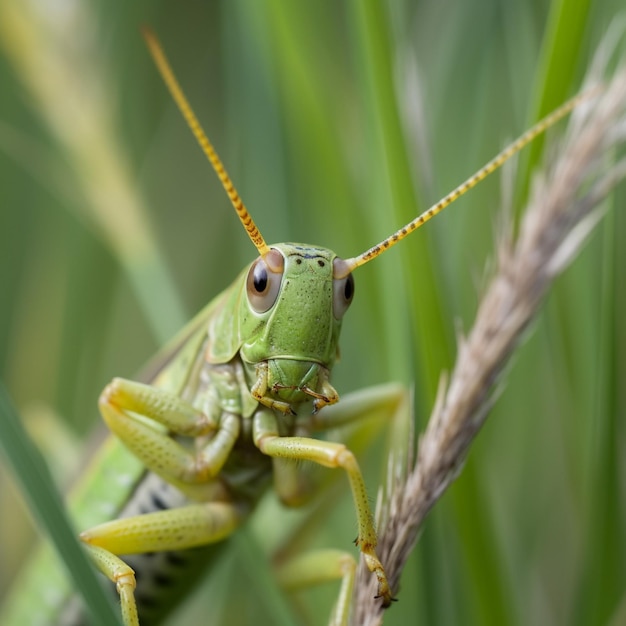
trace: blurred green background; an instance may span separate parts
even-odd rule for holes
[[[320,1],[124,2],[120,0],[40,3],[0,0],[0,375],[27,420],[54,412],[82,439],[99,423],[95,400],[113,375],[131,377],[182,324],[231,281],[255,255],[222,190],[162,84],[138,31],[149,23],[159,35],[181,83],[267,241],[301,241],[330,247],[342,256],[354,256],[395,230],[471,174],[542,114],[577,92],[596,47],[619,10],[622,0],[582,1]],[[626,292],[626,252],[619,244],[626,234],[626,215],[611,210],[571,268],[559,279],[531,336],[515,356],[505,387],[457,482],[437,506],[406,569],[398,602],[386,615],[386,624],[597,624],[626,622],[625,454]],[[340,394],[392,379],[414,386],[417,429],[423,430],[441,372],[453,367],[456,330],[470,328],[501,218],[504,177],[497,174],[390,253],[356,272],[356,300],[343,327],[342,358],[332,378]],[[211,623],[273,623],[272,605],[254,586],[265,571],[240,571],[236,557],[207,578],[207,586],[187,610],[189,623],[209,614]],[[25,510],[6,470],[0,469],[0,597],[34,540]],[[349,548],[356,529],[347,491],[320,532],[319,544]],[[309,621],[325,623],[336,586],[309,595]],[[379,454],[363,459],[372,498],[385,469]],[[536,148],[520,158],[514,196],[524,197],[527,165],[539,156]],[[618,206],[626,200],[623,186],[611,199]]]

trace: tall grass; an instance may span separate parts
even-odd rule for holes
[[[32,44],[18,49],[3,35],[0,63],[0,168],[3,203],[0,212],[0,373],[19,409],[28,417],[50,408],[83,437],[99,422],[94,401],[113,375],[132,376],[178,325],[231,282],[253,253],[224,195],[161,83],[138,34],[141,23],[150,23],[161,38],[181,82],[266,240],[315,242],[350,257],[378,241],[458,184],[549,108],[577,91],[595,48],[617,11],[618,2],[399,2],[266,2],[165,3],[83,2],[80,16],[50,11],[36,26],[39,47],[60,46],[62,66],[76,89],[52,112],[37,86],[54,77]],[[612,198],[617,210],[609,214],[572,267],[559,280],[530,339],[519,352],[493,414],[471,452],[463,474],[433,512],[403,578],[398,601],[386,615],[386,623],[524,624],[529,623],[607,623],[624,604],[624,431],[625,295],[625,253],[618,244],[626,233],[623,187]],[[503,177],[495,176],[395,249],[356,273],[356,300],[343,325],[342,358],[332,379],[341,393],[393,379],[414,386],[416,426],[421,430],[432,405],[441,371],[453,365],[456,327],[466,328],[474,314],[503,201]],[[250,544],[244,539],[208,576],[206,585],[187,610],[230,624],[272,621],[273,607],[261,585],[267,577],[262,558],[245,559]],[[3,470],[0,495],[0,586],[6,588],[34,536],[24,525],[21,499]],[[320,545],[349,548],[354,535],[354,516],[346,491],[314,540]],[[98,180],[97,155],[107,138],[135,204],[130,208]],[[73,99],[99,103],[100,135],[71,135],[84,120]],[[315,623],[326,622],[334,586],[302,596]],[[528,168],[542,157],[535,151],[520,158],[515,203],[527,196]],[[384,471],[380,453],[363,460],[372,497]],[[135,210],[138,226],[115,230]],[[81,153],[62,133],[86,145]]]

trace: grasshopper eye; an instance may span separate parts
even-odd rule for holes
[[[250,304],[256,313],[264,313],[270,309],[276,301],[282,280],[284,265],[284,260],[282,254],[277,250],[271,249],[265,257],[261,257],[254,262],[249,271],[247,278],[247,293]]]
[[[354,293],[354,280],[352,274],[350,273],[341,278],[333,278],[333,311],[334,317],[338,320],[342,318],[352,301]],[[337,266],[337,262],[341,263],[341,260],[337,259],[334,261]]]

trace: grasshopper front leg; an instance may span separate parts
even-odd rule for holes
[[[99,403],[101,413],[110,430],[151,470],[188,494],[190,485],[207,483],[210,479],[217,475],[227,459],[240,433],[240,419],[238,415],[224,411],[216,401],[210,405],[211,413],[205,414],[175,394],[147,385],[123,379],[115,378],[103,391]],[[208,442],[194,454],[168,435],[171,433],[187,437],[211,436]],[[139,419],[136,415],[142,416],[148,419]]]
[[[395,454],[403,454],[411,427],[410,392],[400,384],[386,384],[366,389],[347,395],[338,403],[310,416],[308,420],[302,417],[299,427],[303,434],[332,430],[332,440],[359,447],[366,447],[379,438],[381,430],[385,430]],[[276,563],[278,580],[285,591],[300,591],[323,583],[340,580],[341,584],[328,626],[344,626],[348,624],[356,567],[356,562],[352,554],[344,550],[328,549],[317,549],[294,556],[285,551],[283,545],[282,554]],[[299,507],[323,489],[329,477],[312,471],[310,467],[279,457],[274,457],[274,485],[282,503]],[[295,540],[299,544],[299,532]]]
[[[120,598],[124,623],[128,626],[138,626],[138,619],[134,591],[136,584],[135,573],[118,555],[177,550],[214,543],[227,537],[239,524],[244,514],[243,510],[228,500],[228,495],[214,478],[224,465],[239,435],[240,423],[237,415],[223,411],[217,402],[209,415],[202,413],[173,393],[123,379],[115,379],[104,391],[100,399],[101,412],[108,426],[147,467],[178,488],[190,498],[201,502],[110,521],[83,532],[79,538],[86,544],[88,553],[99,569],[116,585]],[[209,437],[197,451],[190,451],[171,437],[170,433],[191,437]]]
[[[307,437],[280,437],[275,415],[262,408],[253,417],[253,436],[255,444],[263,453],[271,457],[295,460],[307,460],[329,468],[341,468],[345,470],[349,480],[357,515],[358,535],[355,543],[363,555],[370,571],[375,574],[378,580],[378,595],[382,600],[384,606],[389,606],[393,599],[384,569],[375,551],[377,541],[372,514],[362,474],[353,453],[343,444],[319,440]]]

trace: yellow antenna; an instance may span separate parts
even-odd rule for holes
[[[150,28],[144,27],[142,32],[154,61],[163,79],[193,134],[207,157],[220,180],[245,230],[261,256],[265,256],[270,250],[236,190],[221,161],[201,126],[175,77],[158,39]]]
[[[592,89],[584,92],[574,97],[545,117],[505,148],[494,158],[464,182],[416,218],[390,236],[358,256],[346,260],[342,263],[340,272],[342,276],[375,258],[423,225],[457,199],[475,186],[502,165],[534,139],[569,113],[582,101],[595,93],[597,89]]]

